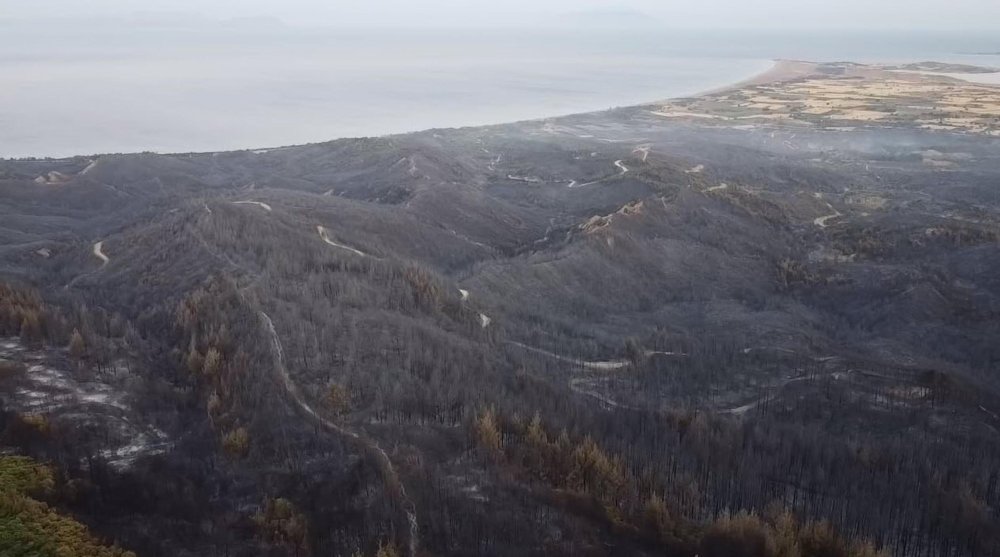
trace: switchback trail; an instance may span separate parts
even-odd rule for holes
[[[821,228],[827,228],[827,221],[841,216],[843,215],[828,202],[824,202],[827,206],[832,212],[832,213],[824,216],[818,217],[813,220],[813,223],[817,226]],[[822,199],[822,194],[816,194],[817,199]]]
[[[625,165],[623,159],[614,161],[614,165],[619,171],[618,175],[610,176],[584,183],[579,183],[575,180],[571,180],[567,186],[569,188],[575,188],[593,185],[606,181],[617,176],[623,176],[631,170]],[[648,149],[644,150],[640,150],[643,152],[643,161],[645,161],[648,154]],[[512,179],[515,177],[507,176]]]
[[[284,364],[282,344],[271,319],[264,311],[258,311],[258,315],[270,335],[275,361],[275,368],[278,372],[284,388],[291,398],[300,409],[322,427],[356,441],[374,454],[388,485],[396,490],[401,498],[409,526],[408,548],[410,557],[416,557],[419,543],[419,529],[415,506],[408,496],[405,487],[386,452],[373,440],[322,417],[311,407],[289,374]]]

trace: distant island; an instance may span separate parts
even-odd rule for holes
[[[953,73],[967,73],[972,74],[995,73],[1000,72],[1000,69],[965,64],[947,63],[928,61],[899,65],[883,66],[887,70],[896,70],[920,72]]]

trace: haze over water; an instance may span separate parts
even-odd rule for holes
[[[140,151],[177,152],[257,148],[448,127],[489,124],[603,109],[698,93],[747,78],[770,68],[772,58],[869,61],[913,61],[929,59],[1000,66],[999,57],[968,54],[1000,50],[993,37],[971,34],[817,34],[673,31],[660,29],[600,30],[461,31],[449,30],[391,31],[301,30],[270,22],[154,26],[122,22],[93,26],[69,26],[64,20],[42,28],[11,23],[0,26],[0,157],[51,156]]]

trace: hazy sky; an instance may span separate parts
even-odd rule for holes
[[[0,0],[0,17],[66,16],[126,14],[137,10],[187,12],[214,17],[244,17],[267,16],[277,17],[291,24],[333,25],[450,26],[516,25],[528,22],[535,26],[559,20],[558,15],[591,10],[632,10],[647,14],[663,25],[689,27],[833,28],[855,28],[1000,29],[1000,0],[605,0],[186,0],[30,0]]]

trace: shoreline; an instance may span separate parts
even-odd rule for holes
[[[740,90],[746,87],[787,82],[821,74],[816,71],[822,64],[803,60],[773,59],[771,67],[753,76],[724,85],[701,91],[691,95],[670,97],[600,110],[567,113],[492,123],[461,126],[435,127],[385,134],[347,136],[268,147],[257,147],[196,151],[151,151],[109,152],[48,157],[44,156],[0,157],[0,162],[66,162],[83,158],[92,160],[104,156],[130,156],[144,154],[159,156],[189,156],[237,153],[253,153],[260,154],[272,151],[320,145],[341,141],[388,138],[439,131],[484,128],[532,123],[596,114],[617,110],[643,108],[682,99],[697,99]],[[938,72],[923,72],[916,70],[891,70],[876,64],[856,64],[844,61],[859,73],[906,76],[912,79],[929,78],[947,79],[973,85],[988,86],[1000,86],[1000,83],[982,83]]]
[[[687,98],[696,98],[719,94],[737,90],[744,87],[789,81],[809,75],[818,67],[820,63],[804,61],[781,59],[774,59],[772,67],[759,74],[737,82],[700,92]]]
[[[247,152],[262,152],[324,144],[339,141],[398,137],[408,135],[436,131],[482,128],[537,122],[646,106],[673,99],[697,97],[707,94],[706,90],[690,94],[683,94],[664,97],[658,97],[654,94],[645,99],[640,98],[625,101],[626,104],[606,104],[607,108],[600,108],[551,113],[534,116],[508,118],[493,122],[423,127],[395,132],[336,136],[318,139],[308,139],[300,143],[275,144],[213,149],[175,150],[159,150],[137,147],[133,150],[81,151],[65,154],[46,155],[42,154],[35,155],[31,154],[8,156],[0,155],[0,161],[69,161],[82,158],[89,159],[105,156],[119,156],[145,154],[164,156],[184,156]],[[747,72],[742,74],[751,77],[742,77],[735,81],[714,87],[707,91],[726,90],[770,75],[781,65],[780,61],[771,60],[772,66],[761,71],[758,67],[768,62],[767,58],[745,58],[744,62],[757,64],[758,68],[746,68]]]

